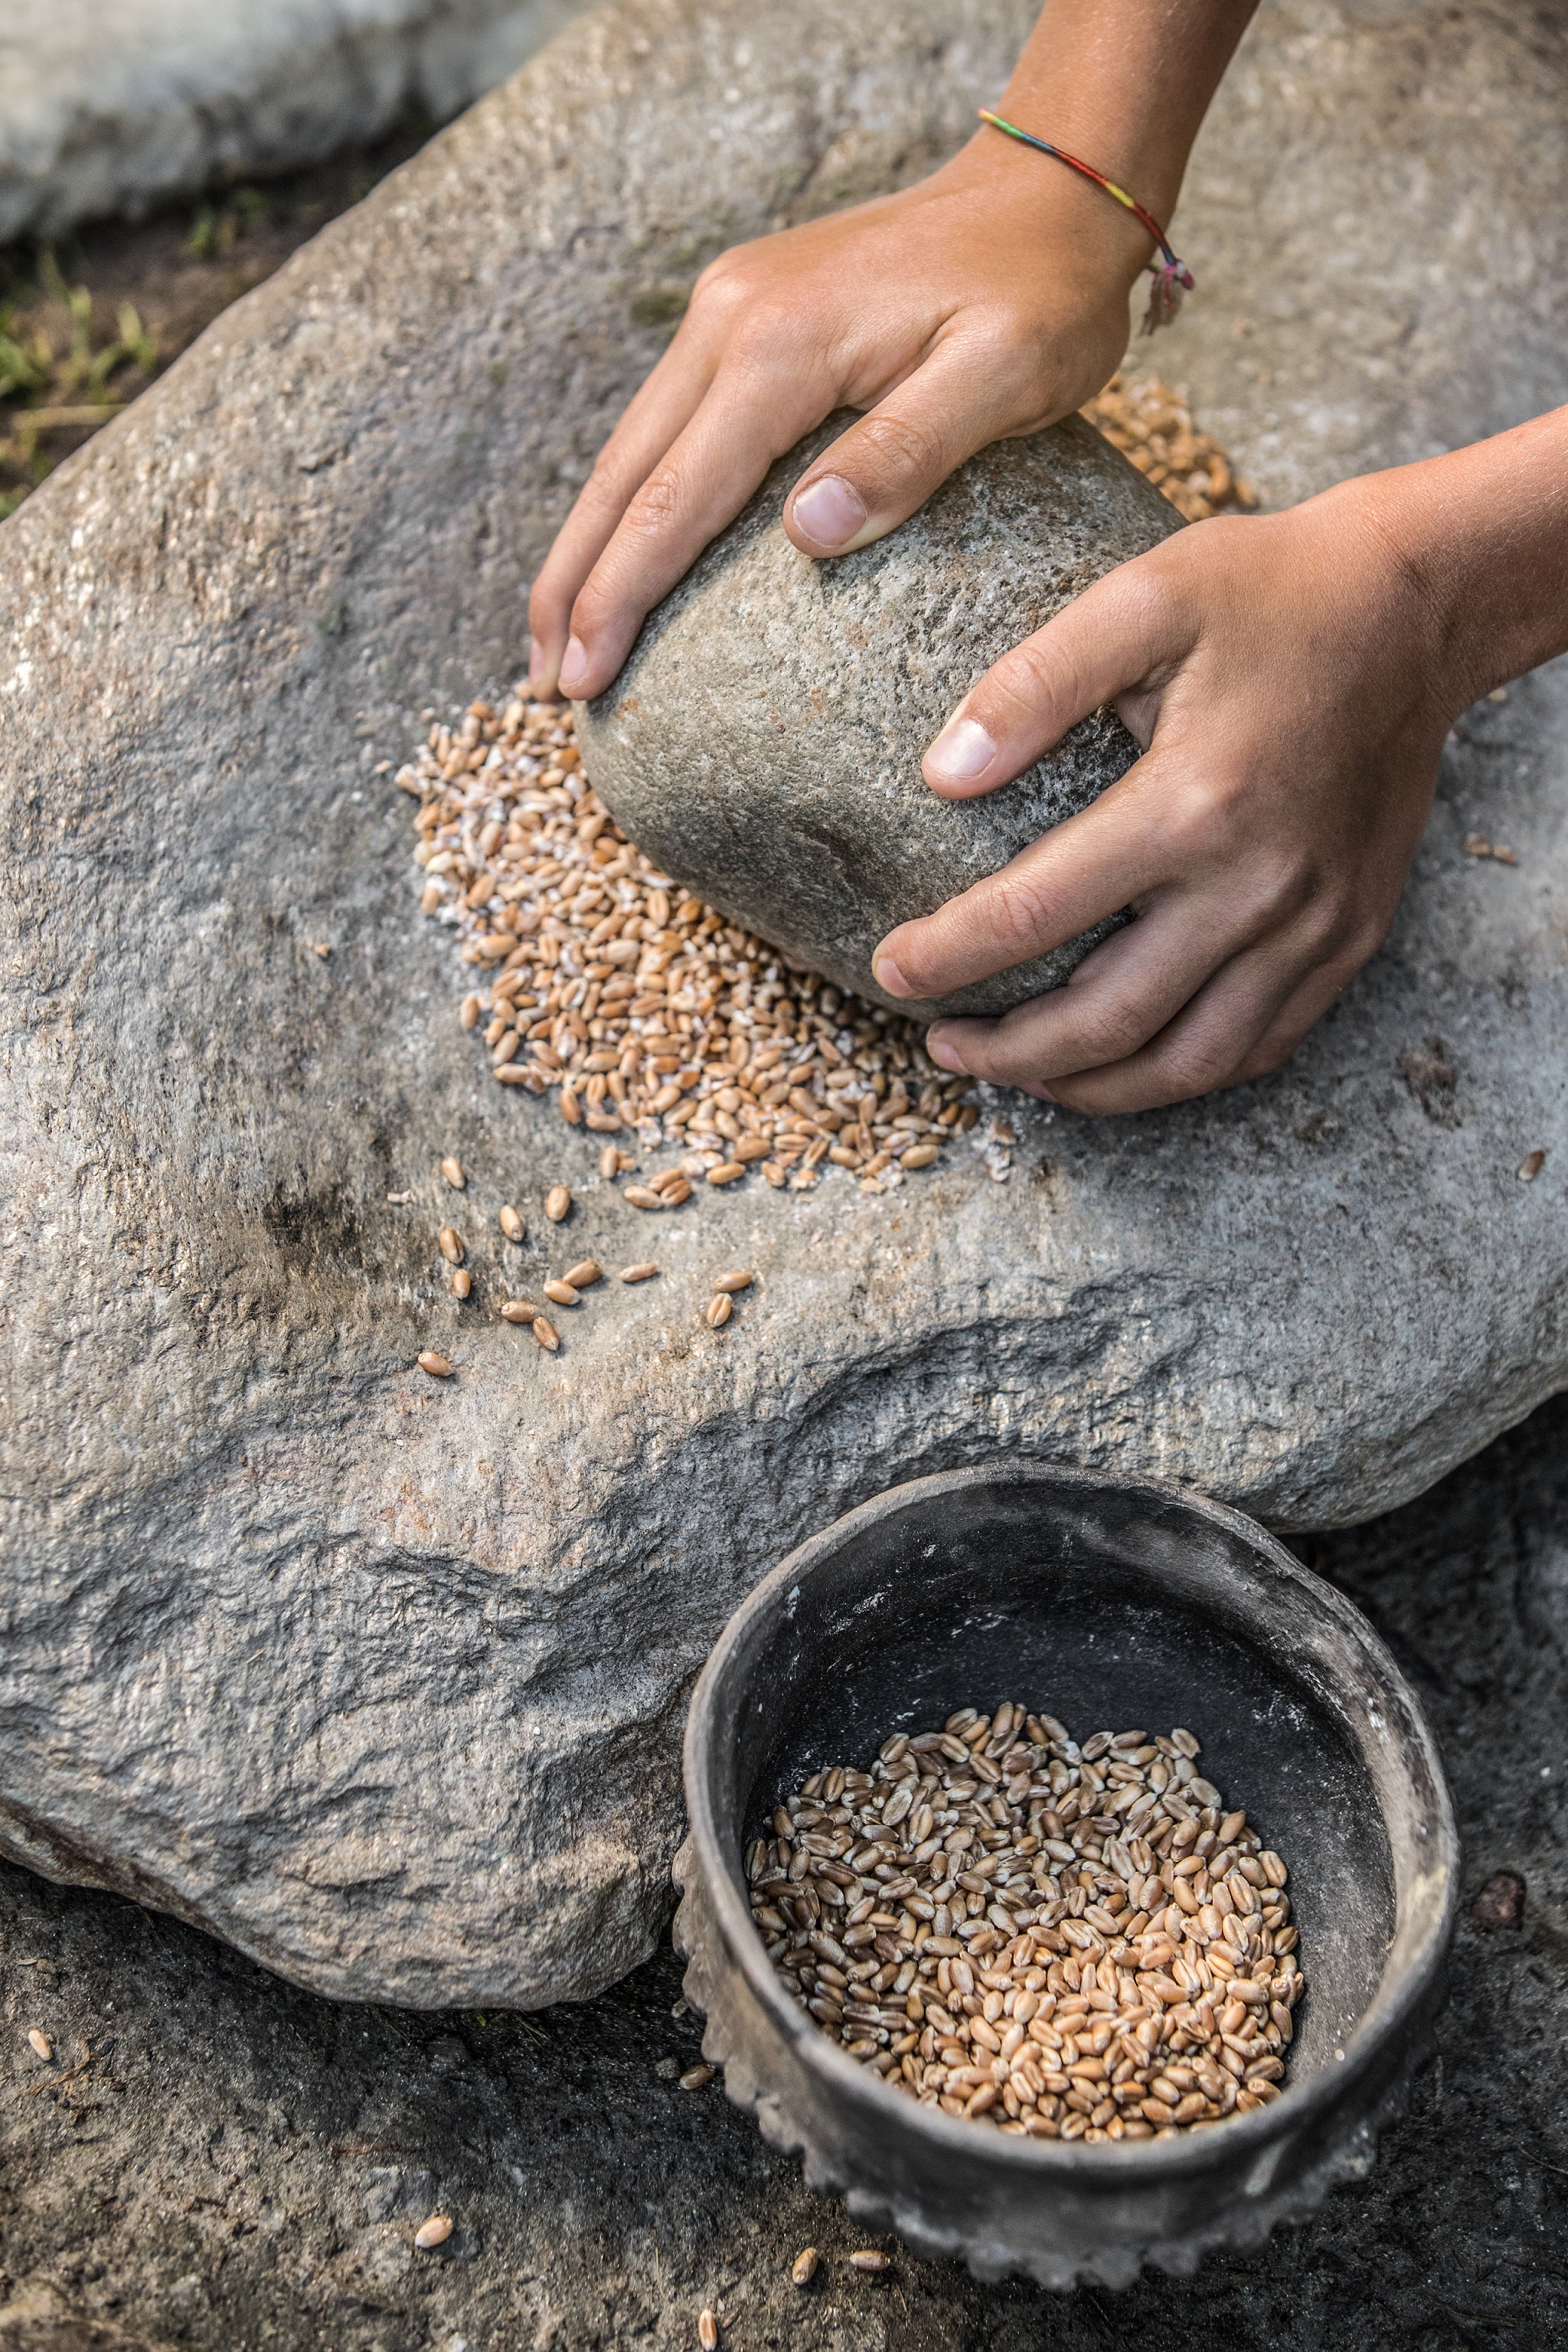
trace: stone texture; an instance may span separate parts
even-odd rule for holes
[[[375,137],[413,104],[441,120],[498,83],[580,11],[583,0],[8,0],[0,23],[0,241],[28,233],[54,236],[82,219],[118,213],[137,218],[163,195],[201,188],[216,178],[274,172]]]
[[[803,964],[897,1010],[995,1014],[1061,983],[1110,923],[1052,952],[926,1004],[891,999],[872,980],[871,953],[893,925],[931,912],[1090,803],[1132,764],[1138,748],[1113,713],[1095,713],[1015,782],[980,800],[943,802],[923,784],[920,758],[960,698],[998,656],[1044,624],[1102,573],[1166,539],[1182,524],[1168,502],[1082,418],[979,453],[891,538],[832,563],[817,564],[793,548],[779,521],[784,500],[802,469],[849,419],[842,415],[780,461],[746,509],[649,618],[619,679],[577,721],[587,770],[624,829],[668,871]]]
[[[894,2244],[891,2274],[860,2278],[846,2258],[868,2237],[837,2203],[815,2195],[717,2087],[689,2095],[670,2077],[698,2058],[699,2020],[670,2015],[682,1979],[668,1948],[605,1997],[525,2019],[493,2012],[433,2017],[311,1999],[198,1935],[109,1896],[60,1889],[0,1865],[0,2347],[6,2352],[584,2352],[611,2346],[690,2352],[701,2307],[721,2310],[726,2345],[752,2352],[1099,2352],[1121,2343],[1169,2352],[1554,2352],[1565,2336],[1562,2246],[1568,2232],[1568,1950],[1562,1725],[1568,1704],[1568,1400],[1559,1400],[1426,1496],[1384,1521],[1315,1544],[1316,1561],[1371,1614],[1414,1681],[1447,1755],[1468,1864],[1438,2056],[1365,2176],[1258,2252],[1208,2261],[1191,2280],[1147,2274],[1121,2295],[980,2284],[954,2263],[921,2262]],[[1468,1916],[1468,1898],[1501,1869],[1530,1883],[1522,1927],[1492,1932]],[[89,2044],[98,2060],[55,2101],[24,2040],[41,2022],[68,2071]],[[408,2242],[432,2209],[457,2223],[445,2249],[421,2258]],[[792,2289],[788,2266],[807,2243],[823,2256],[811,2291]]]
[[[723,11],[686,0],[634,0],[576,28],[216,324],[156,387],[0,525],[5,1229],[0,1821],[11,1857],[184,1914],[315,1990],[421,2005],[536,2003],[602,1986],[649,1949],[668,1905],[682,1711],[700,1658],[742,1591],[809,1528],[903,1475],[1020,1447],[1180,1476],[1287,1525],[1356,1520],[1413,1494],[1563,1382],[1568,1360],[1567,665],[1467,718],[1392,942],[1278,1077],[1172,1113],[1100,1125],[1016,1102],[1013,1175],[998,1186],[978,1155],[875,1205],[837,1177],[812,1197],[740,1189],[658,1224],[664,1280],[585,1307],[553,1360],[493,1319],[497,1208],[567,1175],[580,1207],[555,1244],[618,1264],[647,1249],[651,1228],[596,1181],[590,1146],[485,1077],[442,934],[416,915],[406,803],[373,772],[405,751],[418,709],[513,671],[527,581],[607,425],[660,346],[656,319],[719,244],[914,175],[963,138],[1026,26],[1016,0],[921,1],[875,18],[812,0]],[[1495,425],[1568,390],[1562,113],[1568,68],[1555,22],[1393,5],[1342,12],[1270,6],[1204,138],[1184,235],[1201,285],[1160,365],[1224,396],[1231,446],[1269,499]],[[440,1280],[438,1155],[456,1147],[476,1172],[464,1205],[480,1305],[460,1316]],[[744,1262],[760,1280],[721,1335],[697,1323],[707,1274]],[[1518,849],[1517,869],[1463,857],[1471,828]],[[409,1370],[431,1339],[459,1364],[441,1385]],[[536,1237],[507,1277],[537,1276],[550,1247]],[[1376,340],[1391,285],[1403,340]]]

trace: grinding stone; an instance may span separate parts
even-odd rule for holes
[[[1110,569],[1157,544],[1182,526],[1171,504],[1082,418],[979,452],[893,535],[844,558],[818,563],[794,548],[780,522],[784,499],[803,469],[850,420],[841,415],[780,461],[741,516],[648,618],[619,680],[577,716],[586,770],[624,830],[673,876],[805,966],[882,1003],[915,1013],[997,1013],[1059,984],[1111,924],[938,1001],[900,1003],[874,982],[871,952],[893,926],[931,912],[1089,803],[1132,764],[1138,747],[1111,711],[1094,713],[1016,782],[976,800],[944,801],[923,783],[920,758],[957,702],[990,665]]]

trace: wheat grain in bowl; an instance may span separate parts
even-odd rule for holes
[[[965,1707],[937,1729],[889,1738],[868,1768],[824,1767],[778,1808],[745,1858],[753,1916],[784,1988],[847,2053],[922,2104],[1017,2135],[1099,2143],[1175,2136],[1261,2106],[1280,2094],[1303,1986],[1284,1863],[1196,1769],[1199,1743],[1188,1729],[1099,1731],[1079,1744],[1058,1719],[1007,1701],[989,1716]]]

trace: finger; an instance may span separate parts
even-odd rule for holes
[[[776,378],[724,366],[684,430],[635,492],[572,605],[571,635],[576,646],[562,658],[562,690],[581,700],[601,692],[616,676],[647,612],[682,577],[710,540],[731,521],[761,483],[770,466],[827,411],[833,396],[813,372],[785,387]]]
[[[623,414],[552,545],[530,593],[531,682],[538,691],[553,691],[569,637],[572,608],[577,595],[624,516],[629,503],[694,415],[712,382],[714,363],[709,352],[694,341],[683,350],[679,337]]]
[[[1353,959],[1313,972],[1285,1003],[1239,1067],[1236,1083],[1246,1082],[1280,1068],[1340,998],[1364,960]]]
[[[1192,646],[1197,629],[1183,597],[1173,592],[1173,573],[1163,549],[1157,549],[1107,573],[1042,628],[1001,658],[967,695],[925,754],[921,772],[932,789],[949,799],[976,796],[1013,779],[1059,740],[1073,724],[1160,671],[1170,670]]]
[[[884,537],[916,511],[962,462],[1014,426],[1018,411],[1013,383],[988,344],[974,334],[946,339],[875,406],[814,460],[786,500],[783,516],[786,533],[802,551],[816,557],[845,554]]]
[[[925,917],[898,927],[879,942],[871,961],[879,983],[892,996],[938,998],[1063,945],[1169,880],[1184,855],[1189,864],[1200,848],[1203,817],[1216,797],[1156,751],[1140,761],[1089,809],[1053,828],[1008,864]]]
[[[1173,892],[1159,898],[1145,912],[1084,959],[1066,985],[1018,1006],[998,1020],[951,1018],[937,1022],[928,1034],[928,1049],[942,1067],[1015,1087],[1050,1085],[1055,1078],[1124,1061],[1165,1028],[1216,971],[1249,942],[1226,906]]]
[[[1051,1082],[1049,1095],[1067,1108],[1094,1115],[1137,1112],[1162,1108],[1244,1082],[1277,1066],[1296,1045],[1349,976],[1341,970],[1334,978],[1327,969],[1304,974],[1300,958],[1275,938],[1234,958],[1200,990],[1174,1020],[1141,1049],[1121,1061]],[[1272,1058],[1259,1057],[1266,1038]]]

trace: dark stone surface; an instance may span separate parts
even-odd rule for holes
[[[1568,663],[1466,718],[1392,940],[1282,1074],[1174,1112],[1100,1124],[1014,1103],[1012,1162],[966,1152],[880,1202],[837,1173],[811,1195],[744,1183],[659,1223],[665,1281],[590,1301],[555,1359],[492,1315],[498,1285],[547,1271],[548,1232],[502,1268],[495,1212],[566,1177],[581,1203],[562,1241],[614,1266],[647,1250],[649,1228],[595,1174],[591,1144],[497,1084],[454,1015],[468,972],[417,913],[406,801],[374,775],[406,754],[420,708],[515,674],[527,580],[685,287],[718,247],[914,177],[965,137],[1024,36],[1030,0],[907,0],[891,13],[816,0],[631,0],[584,22],[215,324],[156,385],[0,524],[0,1127],[7,1193],[0,1298],[5,1635],[0,1650],[0,1848],[47,1875],[135,1892],[323,1992],[426,2005],[543,2002],[603,1988],[655,1946],[679,1832],[678,1735],[691,1679],[736,1601],[801,1535],[900,1478],[1017,1450],[1177,1477],[1289,1526],[1354,1521],[1416,1492],[1568,1379]],[[1568,384],[1566,45],[1554,16],[1279,3],[1259,19],[1202,142],[1184,233],[1201,286],[1158,363],[1203,390],[1267,501],[1506,420]],[[436,1166],[454,1148],[467,1162],[475,1303],[459,1315],[434,1244],[447,1210]],[[744,1264],[759,1279],[721,1336],[699,1323],[706,1274]],[[1516,869],[1463,856],[1472,828],[1517,849]],[[432,1340],[458,1360],[439,1387],[411,1368]]]
[[[780,460],[753,500],[649,618],[618,681],[577,718],[586,769],[625,832],[669,872],[808,968],[911,1016],[1000,1013],[1061,982],[1111,925],[1106,922],[1055,951],[928,1003],[887,997],[872,978],[872,950],[893,926],[931,912],[1090,803],[1131,766],[1138,749],[1112,712],[1095,713],[1015,782],[978,800],[944,802],[923,784],[920,758],[957,702],[994,661],[1050,618],[1105,572],[1170,537],[1182,524],[1171,505],[1081,418],[980,452],[892,536],[845,558],[817,564],[793,547],[779,521],[784,498],[804,467],[849,421],[843,415]]]
[[[1568,1864],[1562,1726],[1568,1708],[1568,1400],[1555,1402],[1424,1499],[1372,1526],[1302,1547],[1370,1615],[1418,1690],[1444,1748],[1468,1855],[1468,1893],[1503,1869],[1530,1883],[1523,1927],[1497,1934],[1461,1916],[1438,2056],[1367,2176],[1255,2256],[1212,2261],[1185,2283],[1148,2276],[1123,2294],[980,2286],[958,2267],[896,2254],[885,2279],[856,2275],[844,2258],[865,2236],[774,2155],[717,2087],[685,2095],[657,2068],[697,2057],[696,2020],[671,2018],[680,1978],[668,1949],[601,1999],[534,2016],[424,2015],[332,2003],[299,1993],[200,1934],[112,1897],[55,1887],[12,1868],[0,1870],[0,2341],[5,2352],[126,2352],[138,2341],[216,2352],[580,2352],[628,2343],[689,2352],[702,2305],[721,2308],[731,2352],[1108,2352],[1125,2342],[1173,2352],[1547,2352],[1568,2338]],[[412,2231],[435,2209],[458,2224],[439,2253],[416,2254]],[[788,2287],[788,2263],[809,2242],[826,2258],[808,2294]],[[54,2037],[58,2065],[40,2067],[23,2038],[37,2024]]]

